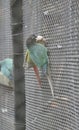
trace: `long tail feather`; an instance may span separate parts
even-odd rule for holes
[[[50,87],[52,95],[53,99],[54,98],[54,94],[53,89],[52,82],[48,74],[47,77]]]
[[[34,71],[35,73],[40,86],[41,88],[41,82],[38,69],[37,66],[33,66]]]
[[[54,97],[54,89],[53,88],[51,76],[49,66],[48,69],[48,74],[46,75],[49,83],[52,95],[53,99]]]

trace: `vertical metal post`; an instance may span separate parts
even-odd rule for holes
[[[18,130],[25,130],[25,92],[24,77],[23,61],[23,28],[22,15],[23,17],[22,10],[22,0],[14,0],[16,1],[12,3],[14,4],[11,3],[12,17],[12,29],[13,45],[13,51],[14,67],[14,80],[15,90],[14,88],[15,96],[15,129]]]

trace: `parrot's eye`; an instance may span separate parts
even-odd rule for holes
[[[36,39],[36,35],[33,34],[32,37],[32,39]]]

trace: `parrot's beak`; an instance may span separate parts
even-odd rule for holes
[[[44,36],[37,36],[36,41],[41,41],[46,42],[45,38],[42,37]]]

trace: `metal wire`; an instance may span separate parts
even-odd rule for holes
[[[78,19],[79,21],[78,14],[78,7],[79,3],[78,0],[33,0],[31,3],[32,8],[30,8],[29,1],[30,0],[23,0],[23,6],[24,36],[24,51],[26,51],[25,46],[25,42],[28,36],[32,33],[34,33],[38,35],[43,35],[47,40],[47,46],[49,54],[49,59],[51,71],[51,75],[54,88],[54,91],[55,97],[53,101],[52,97],[48,83],[46,78],[42,76],[41,72],[40,71],[40,75],[42,82],[42,88],[40,89],[34,73],[32,69],[29,70],[25,72],[26,95],[26,130],[32,130],[36,129],[43,130],[78,130],[79,128],[79,107],[78,109],[79,101],[78,103],[79,95],[79,90],[78,88],[79,84],[78,80],[79,76],[79,60],[78,56],[79,56],[78,50],[79,52],[78,37]],[[31,29],[32,27],[32,32],[30,31]],[[32,13],[31,15],[31,11],[32,9]],[[33,19],[30,18],[33,17]]]
[[[11,53],[13,53],[12,44],[12,35],[11,22],[10,1],[8,0],[0,0],[0,60],[2,60],[9,57],[13,58],[13,54]],[[15,128],[15,124],[14,126],[15,118],[14,120],[15,116],[14,101],[14,90],[11,88],[0,84],[0,130],[12,130],[10,129],[14,130]]]
[[[11,89],[0,85],[0,130],[13,130],[15,129],[15,125],[21,126],[22,127],[26,125],[26,130],[78,130],[79,128],[79,57],[79,45],[78,41],[79,17],[78,18],[79,7],[78,9],[79,1],[77,0],[30,0],[32,1],[27,0],[23,0],[23,23],[21,21],[20,23],[15,20],[15,24],[13,25],[12,25],[11,21],[10,6],[10,0],[0,0],[0,60],[15,55],[20,55],[24,53],[19,52],[13,53],[12,40],[12,29],[11,26],[16,26],[18,24],[23,24],[23,29],[23,33],[18,33],[13,35],[15,38],[17,35],[21,35],[23,34],[24,40],[24,52],[25,54],[26,49],[25,42],[28,36],[32,33],[34,33],[38,35],[43,35],[47,40],[47,46],[49,54],[50,67],[51,71],[51,75],[54,88],[55,97],[53,100],[51,94],[49,85],[46,78],[42,76],[41,72],[40,70],[40,75],[42,83],[42,88],[40,89],[35,75],[32,68],[28,70],[25,67],[25,85],[26,93],[25,91],[26,99],[26,124],[19,123],[15,122],[14,117],[15,119],[14,97],[14,90]]]

